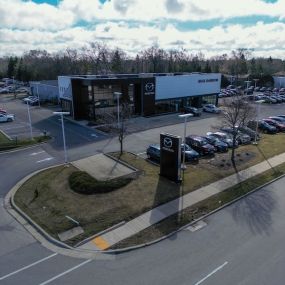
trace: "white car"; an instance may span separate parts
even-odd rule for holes
[[[207,104],[203,106],[203,110],[204,112],[215,113],[220,113],[221,111],[220,109],[213,104]]]
[[[12,114],[0,114],[0,122],[9,122],[14,121],[14,115]]]

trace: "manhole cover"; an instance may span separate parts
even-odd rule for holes
[[[194,232],[201,229],[206,226],[207,226],[207,223],[201,220],[202,221],[199,221],[196,223],[186,228],[186,230],[191,230],[189,231]]]

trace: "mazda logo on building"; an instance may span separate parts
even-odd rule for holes
[[[163,143],[165,147],[170,148],[172,147],[172,139],[168,137],[165,137]]]
[[[151,82],[147,83],[146,82],[145,89],[147,92],[153,92],[154,90],[154,83],[149,83]]]

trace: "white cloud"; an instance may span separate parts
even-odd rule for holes
[[[277,17],[281,19],[285,19],[285,0],[279,0],[274,3],[267,3],[261,0],[240,0],[236,1],[230,0],[198,0],[200,1],[192,0],[185,1],[179,0],[113,0],[107,1],[103,4],[98,0],[63,0],[60,5],[60,9],[73,12],[79,19],[88,21],[109,19],[110,20],[120,20],[151,21],[166,19],[170,19],[180,21],[199,21],[215,19],[228,19],[236,17],[254,16],[264,16]]]
[[[6,54],[7,52],[19,54],[30,49],[45,49],[50,52],[58,51],[67,48],[79,48],[91,42],[97,41],[106,43],[107,46],[111,48],[119,47],[130,55],[135,55],[136,53],[149,47],[155,45],[167,50],[172,49],[177,49],[182,46],[190,53],[202,52],[208,57],[225,53],[230,53],[230,51],[239,48],[254,48],[254,55],[269,57],[269,55],[285,59],[285,53],[282,49],[285,45],[285,23],[279,23],[265,24],[259,21],[255,26],[246,27],[239,25],[233,25],[225,27],[219,26],[209,29],[201,29],[194,31],[180,31],[174,25],[168,24],[163,30],[158,26],[147,26],[142,24],[136,27],[129,27],[127,23],[123,22],[118,23],[110,22],[106,22],[92,27],[88,30],[82,27],[75,27],[53,32],[39,30],[35,29],[27,31],[4,29],[0,29],[0,55]]]
[[[69,11],[60,10],[50,5],[46,4],[36,4],[32,2],[25,2],[18,0],[0,0],[0,26],[4,28],[29,29],[35,29],[33,28],[48,30],[56,30],[64,28],[71,26],[74,22],[75,18],[73,13]]]

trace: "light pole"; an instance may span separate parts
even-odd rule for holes
[[[31,121],[30,108],[30,106],[28,100],[26,103],[27,105],[28,115],[30,130],[30,135],[32,141],[33,138],[32,123]]]
[[[58,115],[62,116],[61,117],[62,132],[63,138],[64,154],[64,161],[66,165],[67,163],[67,156],[66,145],[65,134],[64,123],[63,116],[66,115],[70,115],[70,112],[53,112],[53,114]]]
[[[180,118],[184,118],[184,129],[183,146],[183,157],[182,170],[185,170],[187,168],[185,162],[186,141],[186,131],[187,119],[188,117],[192,117],[193,115],[194,114],[186,113],[188,114],[182,114],[177,116]]]
[[[39,82],[36,83],[37,87],[37,91],[38,103],[39,108],[40,106],[40,101],[39,92],[38,88]]]
[[[253,79],[255,83],[255,89],[257,86],[257,82],[260,80],[258,79]]]
[[[119,99],[122,94],[121,92],[114,92],[114,94],[117,98],[117,120],[118,128],[120,128],[120,117],[119,112],[120,111],[119,107],[120,109],[119,104]]]
[[[248,95],[248,92],[249,84],[252,82],[248,80],[246,82],[245,80],[246,86],[246,95]]]
[[[257,139],[258,129],[258,121],[260,110],[260,104],[261,104],[265,101],[263,100],[258,100],[254,102],[257,103],[257,109],[256,107],[257,112],[256,125],[255,134],[255,138],[253,143],[254,145],[258,145]]]

